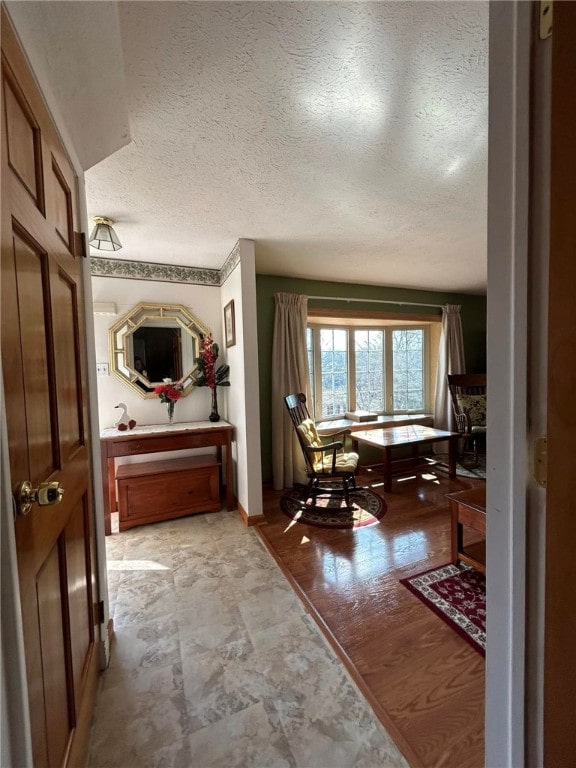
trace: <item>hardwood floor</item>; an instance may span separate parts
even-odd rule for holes
[[[280,493],[264,489],[265,523],[257,527],[259,534],[327,635],[379,717],[413,768],[481,768],[484,764],[484,659],[399,582],[400,578],[445,564],[450,561],[450,517],[446,493],[473,487],[483,481],[464,478],[454,479],[427,475],[394,481],[392,494],[383,494],[389,509],[378,525],[354,530],[331,530],[294,523],[279,510]]]

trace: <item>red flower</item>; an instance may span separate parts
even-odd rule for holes
[[[203,363],[204,374],[207,386],[212,389],[215,387],[215,371],[214,366],[215,362],[215,358],[213,346],[214,346],[211,335],[207,335],[202,341],[201,356]]]
[[[169,382],[156,386],[154,389],[154,394],[158,395],[162,403],[174,403],[181,397],[183,386],[181,382]]]
[[[176,401],[181,397],[181,392],[176,389],[176,388],[170,386],[166,388],[165,393],[166,397],[170,400],[175,402]]]
[[[195,358],[196,368],[192,371],[193,385],[197,387],[208,387],[213,390],[218,386],[231,386],[227,380],[229,373],[229,367],[226,363],[216,368],[216,363],[219,352],[219,348],[217,344],[213,342],[211,334],[207,334],[202,340],[200,345],[199,356]]]

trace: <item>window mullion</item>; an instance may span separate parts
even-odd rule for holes
[[[385,396],[386,412],[390,414],[394,412],[393,403],[393,365],[392,342],[392,328],[386,328],[384,338],[384,359],[385,381]]]
[[[321,420],[323,410],[321,378],[322,374],[321,363],[320,334],[320,329],[314,329],[313,338],[314,375],[314,403],[315,405],[314,420]]]
[[[356,370],[355,347],[355,340],[354,329],[350,328],[347,328],[348,350],[348,408],[352,411],[356,410]]]
[[[423,386],[424,392],[423,403],[425,412],[429,413],[432,411],[431,402],[431,386],[430,347],[430,327],[422,327],[423,335]]]

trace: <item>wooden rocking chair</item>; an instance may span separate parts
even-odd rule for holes
[[[486,374],[449,374],[447,378],[458,431],[463,439],[461,457],[464,453],[467,442],[471,442],[476,466],[478,463],[479,443],[485,443],[486,437]]]
[[[308,479],[307,498],[314,497],[320,493],[343,494],[347,506],[349,506],[349,493],[351,488],[356,489],[355,473],[357,469],[359,457],[357,453],[344,451],[344,438],[351,433],[347,430],[341,430],[330,435],[331,442],[324,444],[318,434],[315,423],[311,418],[306,405],[306,396],[302,393],[294,393],[284,397],[286,405],[304,455]],[[334,441],[334,437],[341,435],[343,439]]]

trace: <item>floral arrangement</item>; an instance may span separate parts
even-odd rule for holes
[[[195,359],[196,367],[192,374],[193,386],[198,387],[210,387],[212,394],[212,409],[208,419],[213,422],[219,421],[220,417],[218,412],[217,393],[217,387],[222,386],[229,387],[230,383],[228,379],[230,369],[226,363],[216,367],[216,362],[219,352],[219,346],[213,341],[212,336],[209,334],[202,338],[200,349],[200,355]]]
[[[213,340],[211,334],[203,337],[200,347],[200,355],[195,359],[196,367],[192,374],[193,385],[199,387],[208,387],[213,390],[218,386],[230,386],[228,379],[230,369],[227,364],[223,364],[216,368],[216,363],[219,353],[219,347]]]
[[[174,408],[175,404],[180,398],[182,394],[183,386],[181,382],[174,382],[170,379],[163,379],[164,383],[155,387],[154,392],[159,398],[161,402],[168,405],[168,413],[170,422],[172,421],[174,413]]]

